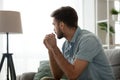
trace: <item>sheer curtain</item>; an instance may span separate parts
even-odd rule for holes
[[[66,6],[68,5],[73,7],[77,10],[79,18],[79,26],[83,27],[82,26],[82,0],[4,0],[3,5],[3,10],[12,10],[19,11],[21,14],[22,26],[23,30],[23,34],[10,34],[10,39],[9,43],[10,53],[13,53],[14,66],[15,66],[16,73],[17,75],[25,72],[36,72],[39,66],[39,62],[42,60],[47,60],[49,59],[46,48],[44,47],[43,42],[44,36],[49,33],[52,33],[53,31],[52,19],[51,19],[50,15],[52,11],[62,6]],[[59,46],[61,49],[62,44],[64,40],[64,39],[60,40],[57,40]],[[5,51],[5,42],[4,43],[4,50],[2,51]],[[5,41],[4,38],[2,39]]]

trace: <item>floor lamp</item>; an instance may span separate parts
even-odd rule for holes
[[[7,77],[6,75],[7,79],[8,80],[10,79],[8,78],[12,78],[9,80],[16,80],[16,75],[14,66],[12,57],[12,53],[9,53],[9,34],[13,34],[16,33],[14,34],[18,33],[22,33],[21,22],[20,13],[16,11],[9,11],[1,10],[0,13],[0,33],[2,34],[6,34],[6,43],[7,41],[6,49],[6,53],[3,53],[3,54],[0,64],[0,73],[5,59],[6,57],[7,59]]]

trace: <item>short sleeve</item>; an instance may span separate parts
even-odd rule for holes
[[[99,53],[102,48],[100,43],[97,37],[92,35],[88,36],[85,36],[82,38],[80,43],[79,44],[78,50],[76,55],[75,58],[85,60],[89,62],[91,62],[97,54],[98,56],[99,54]]]

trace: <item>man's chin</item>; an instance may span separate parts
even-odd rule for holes
[[[64,37],[58,37],[60,36],[56,37],[59,39],[62,39]]]

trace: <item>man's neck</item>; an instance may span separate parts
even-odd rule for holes
[[[73,37],[76,31],[76,28],[72,28],[72,29],[67,30],[69,31],[65,31],[67,32],[65,37],[68,41],[72,41],[71,40]]]

